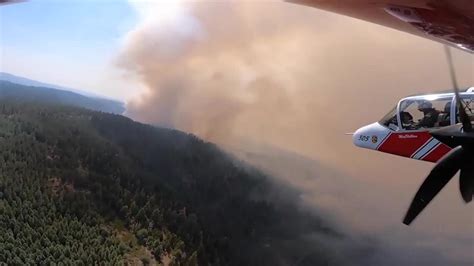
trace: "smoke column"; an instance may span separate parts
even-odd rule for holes
[[[309,8],[271,1],[252,2],[220,1],[182,2],[183,10],[178,18],[159,24],[147,19],[127,36],[120,64],[138,75],[147,88],[137,101],[129,102],[128,112],[130,116],[146,122],[172,127],[196,134],[211,141],[223,143],[243,137],[264,140],[270,143],[311,154],[311,150],[327,143],[328,135],[341,133],[340,128],[351,130],[360,125],[360,117],[367,117],[366,122],[379,118],[394,105],[400,95],[449,88],[448,77],[439,73],[446,73],[446,64],[440,45],[391,30]],[[472,57],[462,63],[464,72],[459,77],[469,77],[472,70]]]
[[[181,2],[178,16],[159,20],[152,12],[144,12],[142,22],[125,37],[123,50],[119,57],[119,65],[140,79],[146,89],[135,100],[128,102],[127,115],[140,121],[190,132],[218,144],[246,149],[244,143],[257,143],[292,151],[339,171],[341,175],[326,175],[319,170],[317,178],[301,180],[291,176],[283,175],[291,184],[304,189],[307,202],[340,214],[340,218],[357,229],[385,236],[390,241],[432,247],[456,258],[458,262],[472,261],[473,238],[465,233],[473,230],[472,206],[466,207],[459,202],[456,184],[451,183],[435,200],[415,225],[411,232],[401,225],[401,218],[413,195],[432,165],[354,148],[345,133],[379,119],[394,106],[402,96],[444,90],[451,88],[445,56],[440,44],[376,25],[310,8],[277,1],[205,1],[201,2]],[[454,56],[459,83],[463,86],[473,85],[474,60],[472,55],[456,50]],[[164,3],[157,2],[154,10],[164,10]]]

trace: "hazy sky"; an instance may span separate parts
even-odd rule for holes
[[[353,147],[350,138],[343,134],[380,119],[404,95],[449,89],[450,84],[443,47],[438,43],[368,23],[306,7],[275,1],[199,1],[178,5],[173,2],[78,1],[72,2],[38,0],[22,4],[0,7],[1,70],[60,85],[64,85],[129,100],[127,115],[141,121],[179,128],[224,145],[232,145],[242,140],[273,146],[300,154],[318,162],[315,175],[303,180],[300,176],[285,176],[291,183],[305,191],[304,198],[308,203],[325,210],[347,226],[375,236],[396,247],[411,265],[417,265],[416,257],[423,250],[449,257],[454,262],[473,261],[474,235],[473,205],[462,204],[457,187],[457,179],[450,183],[410,228],[402,225],[401,220],[411,199],[432,165]],[[472,55],[456,50],[453,55],[461,86],[473,86],[474,60]],[[321,167],[333,169],[336,174],[325,174]]]
[[[43,0],[34,0],[22,3],[2,6],[0,10],[0,70],[6,72],[46,82],[95,92],[124,100],[135,94],[137,84],[123,77],[121,72],[115,67],[114,60],[121,46],[123,36],[137,23],[138,14],[126,0],[81,1]]]

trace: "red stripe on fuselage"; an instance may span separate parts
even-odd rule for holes
[[[440,159],[452,149],[448,146],[442,143],[440,145],[423,158],[422,159],[422,160],[432,162],[436,162]]]
[[[406,157],[410,157],[429,140],[431,139],[431,135],[427,132],[418,132],[408,133],[392,133],[389,137],[378,149],[380,151],[397,155]]]

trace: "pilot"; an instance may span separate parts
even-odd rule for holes
[[[444,109],[444,112],[441,114],[440,115],[438,119],[439,121],[439,126],[443,127],[446,126],[450,125],[450,120],[451,106],[451,102],[447,102]]]
[[[418,105],[418,110],[422,112],[423,112],[424,116],[423,118],[419,120],[418,127],[430,128],[434,127],[437,122],[439,114],[440,114],[434,107],[433,109],[432,103],[427,101],[424,101]]]
[[[408,112],[402,111],[400,114],[402,125],[403,129],[408,130],[414,130],[416,129],[415,124],[413,120],[413,116]]]

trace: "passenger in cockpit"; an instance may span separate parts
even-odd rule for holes
[[[415,124],[413,120],[413,116],[408,112],[402,111],[400,114],[402,125],[403,129],[408,130],[414,130],[416,129]]]
[[[438,119],[439,123],[439,126],[442,127],[450,125],[450,120],[451,106],[451,102],[447,102],[444,109],[444,112],[440,114]]]
[[[424,117],[419,121],[418,126],[420,128],[430,128],[434,127],[438,120],[438,115],[439,117],[440,112],[434,108],[433,109],[432,103],[431,103],[427,101],[424,101],[418,105],[418,110],[424,113]]]

